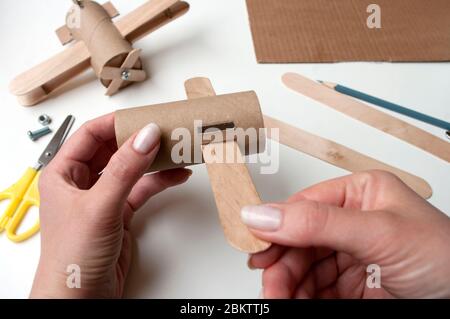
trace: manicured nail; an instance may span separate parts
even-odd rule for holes
[[[154,123],[150,123],[141,130],[136,137],[133,143],[133,147],[137,152],[145,155],[151,152],[159,142],[161,136],[161,132],[158,126]]]
[[[267,206],[247,206],[242,208],[241,213],[241,218],[244,224],[251,228],[258,230],[267,231],[275,231],[279,229],[281,225],[281,221],[282,217],[281,211],[273,207]]]

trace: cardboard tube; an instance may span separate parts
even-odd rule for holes
[[[148,172],[160,171],[204,163],[201,150],[202,144],[207,144],[214,141],[219,142],[217,133],[222,129],[231,134],[219,132],[226,140],[228,136],[235,136],[242,151],[246,156],[264,151],[265,144],[264,123],[258,99],[254,91],[246,92],[209,97],[163,104],[120,110],[115,112],[115,126],[117,142],[119,147],[136,132],[150,123],[155,123],[160,127],[162,134],[160,152]],[[185,153],[173,151],[177,154],[190,155],[188,161],[178,162],[173,160],[172,151],[177,150],[181,143],[186,146],[183,150],[191,153]],[[211,135],[207,133],[211,131],[215,138],[210,139]],[[248,136],[254,136],[250,144],[250,138],[244,138]],[[201,121],[202,127],[194,126]],[[247,134],[254,131],[256,134]],[[201,129],[207,129],[204,133]],[[230,125],[234,125],[234,130]],[[183,133],[182,137],[179,133]]]
[[[71,12],[67,16],[67,26],[71,32],[74,39],[79,41],[83,41],[91,54],[91,64],[98,76],[104,66],[120,67],[129,53],[133,50],[132,45],[126,40],[123,37],[112,21],[107,11],[99,4],[93,1],[85,1],[82,8],[73,7]],[[74,15],[74,9],[79,16],[78,20],[75,24],[72,20]],[[102,80],[102,83],[107,87],[111,81]],[[135,68],[142,68],[140,60]]]

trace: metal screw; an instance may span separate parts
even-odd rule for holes
[[[127,80],[129,79],[130,75],[130,71],[128,70],[124,70],[121,75],[122,80],[128,81]]]
[[[52,132],[50,128],[47,126],[43,128],[35,131],[28,131],[27,133],[29,137],[32,141],[35,141],[42,137],[51,133]]]
[[[52,121],[50,117],[47,114],[43,114],[38,117],[38,121],[41,125],[46,126],[48,126],[51,122]]]

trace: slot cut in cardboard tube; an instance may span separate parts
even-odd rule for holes
[[[208,143],[221,142],[229,136],[237,141],[243,154],[248,155],[263,152],[265,148],[265,138],[264,122],[259,102],[254,91],[245,92],[215,96],[135,108],[120,110],[115,112],[115,126],[117,142],[119,147],[125,143],[132,135],[150,123],[155,123],[160,127],[162,136],[160,150],[154,162],[148,172],[160,171],[204,163],[201,146]],[[179,145],[187,146],[182,150],[190,153],[190,160],[181,162],[174,162],[172,152],[175,146]],[[224,136],[222,140],[217,140],[219,135]],[[187,133],[181,137],[180,133]],[[199,158],[194,155],[200,154]]]

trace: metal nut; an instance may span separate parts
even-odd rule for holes
[[[43,114],[38,117],[38,121],[41,125],[46,126],[48,126],[51,122],[52,121],[50,117],[47,114]]]
[[[129,80],[130,76],[130,71],[128,70],[124,70],[121,74],[121,76],[122,80],[126,81]]]

